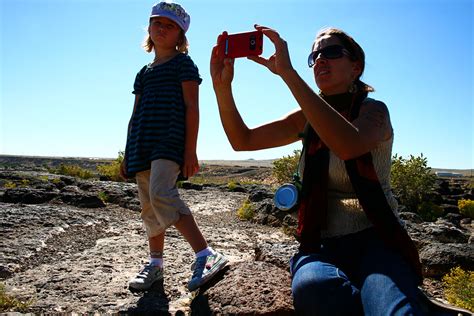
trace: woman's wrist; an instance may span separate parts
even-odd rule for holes
[[[219,83],[213,82],[213,87],[216,93],[224,92],[226,91],[230,91],[232,87],[232,86],[231,82],[226,83],[220,82]]]
[[[292,67],[289,67],[280,72],[280,77],[286,82],[289,80],[295,79],[294,78],[299,76],[296,70]]]

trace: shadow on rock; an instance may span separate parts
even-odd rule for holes
[[[165,292],[163,280],[154,283],[152,287],[149,291],[143,292],[143,296],[139,299],[135,306],[130,306],[127,310],[119,312],[122,315],[171,315],[169,312],[169,300]]]
[[[206,291],[214,286],[219,282],[224,279],[225,274],[230,269],[229,264],[220,271],[208,282],[199,289],[197,294],[193,300],[190,307],[191,311],[191,315],[212,315],[214,314],[211,310],[207,296],[205,295]]]

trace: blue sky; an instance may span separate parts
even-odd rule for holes
[[[190,42],[190,55],[199,67],[203,82],[200,87],[200,130],[198,142],[198,158],[202,160],[219,159],[269,159],[282,157],[301,147],[300,143],[274,149],[251,152],[234,152],[228,142],[221,125],[209,74],[209,56],[218,34],[225,30],[231,33],[251,30],[255,23],[275,28],[288,43],[293,65],[310,86],[317,90],[311,72],[306,63],[315,34],[323,27],[332,26],[341,28],[354,37],[365,50],[367,63],[363,80],[375,87],[372,97],[384,101],[389,108],[395,133],[394,153],[405,157],[423,154],[432,168],[473,169],[473,2],[469,0],[402,0],[398,1],[334,0],[289,1],[273,0],[254,1],[182,0],[182,4],[191,14],[191,25],[187,35]],[[81,157],[101,157],[114,158],[125,146],[127,126],[133,106],[132,87],[136,72],[154,58],[140,47],[154,1],[128,0],[1,0],[0,154]],[[249,126],[255,126],[283,116],[297,106],[282,80],[259,65],[245,59],[238,59],[235,64],[234,95],[242,116]],[[270,42],[265,39],[263,56],[270,56],[274,50]]]

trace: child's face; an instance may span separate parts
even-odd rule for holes
[[[150,24],[148,30],[151,39],[156,47],[171,48],[176,48],[177,44],[180,37],[181,29],[175,22],[165,17],[155,17],[150,20]]]

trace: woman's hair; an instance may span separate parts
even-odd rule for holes
[[[367,92],[371,92],[375,91],[373,87],[367,84],[360,80],[365,68],[365,53],[361,47],[353,38],[343,31],[339,29],[330,27],[323,29],[317,34],[315,42],[313,43],[313,47],[318,39],[326,35],[335,36],[339,39],[344,47],[349,51],[351,55],[350,59],[353,61],[357,61],[360,62],[361,72],[354,82],[357,86],[357,90]]]
[[[180,35],[176,48],[179,52],[186,54],[188,54],[189,43],[187,39],[183,30],[180,30]],[[153,51],[154,47],[154,43],[148,33],[143,42],[142,46],[145,50],[145,51],[149,53]]]

